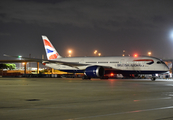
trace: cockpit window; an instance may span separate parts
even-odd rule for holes
[[[161,61],[158,61],[157,64],[161,64]]]
[[[157,64],[166,64],[162,61],[158,61]]]

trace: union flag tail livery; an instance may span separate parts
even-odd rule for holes
[[[53,60],[58,58],[62,58],[61,57],[53,46],[49,40],[46,36],[42,36],[43,41],[46,53],[48,61],[49,60]]]

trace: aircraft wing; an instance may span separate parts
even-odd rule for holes
[[[21,60],[0,60],[1,63],[12,63],[27,62],[39,62],[43,64],[46,63],[53,63],[57,64],[66,65],[72,67],[78,68],[80,66],[88,66],[91,64],[85,64],[77,62],[71,62],[59,61],[51,60],[41,59],[31,58],[25,57],[21,57]],[[4,54],[4,56],[9,57],[20,58],[17,56],[13,56]],[[114,69],[112,67],[108,66],[101,66],[104,67],[106,69]]]
[[[89,64],[84,64],[76,62],[69,62],[59,61],[51,60],[41,59],[31,58],[25,57],[21,57],[21,60],[0,60],[1,64],[3,62],[4,63],[13,62],[17,63],[15,62],[33,62],[48,63],[52,63],[64,65],[71,66],[71,67],[84,66],[88,65]],[[17,56],[13,56],[4,54],[4,56],[9,57],[20,58]]]
[[[46,60],[46,61],[43,61],[43,63],[57,63],[57,64],[66,65],[68,66],[77,68],[81,66],[94,66],[90,64],[83,64],[83,63],[78,63],[78,62],[64,62],[64,61],[52,61],[52,60]],[[112,67],[109,66],[101,66],[104,67],[107,70],[113,69]],[[98,66],[100,66],[98,65]],[[95,65],[94,65],[95,66]]]
[[[42,63],[55,63],[63,65],[65,65],[73,67],[80,66],[85,66],[89,64],[83,64],[76,62],[69,62],[59,61],[47,60],[43,60]]]

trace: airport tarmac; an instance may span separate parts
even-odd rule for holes
[[[101,80],[97,79],[87,80],[81,80],[81,78],[0,78],[0,120],[173,120],[173,80],[161,80],[152,81],[148,79],[117,79]]]

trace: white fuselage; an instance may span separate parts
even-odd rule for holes
[[[79,70],[85,70],[87,67],[96,65],[97,66],[109,67],[113,69],[114,70],[127,71],[131,71],[140,72],[144,71],[147,73],[148,73],[147,71],[150,71],[154,73],[157,73],[165,71],[165,72],[168,71],[168,68],[160,59],[152,57],[124,57],[118,56],[120,57],[75,57],[61,58],[55,59],[58,61],[71,62],[82,64],[86,64],[82,66],[80,65],[76,67],[72,67],[65,65],[60,64],[62,63],[54,63],[46,64],[46,66],[56,69],[64,71],[69,71],[74,70],[78,71]]]

